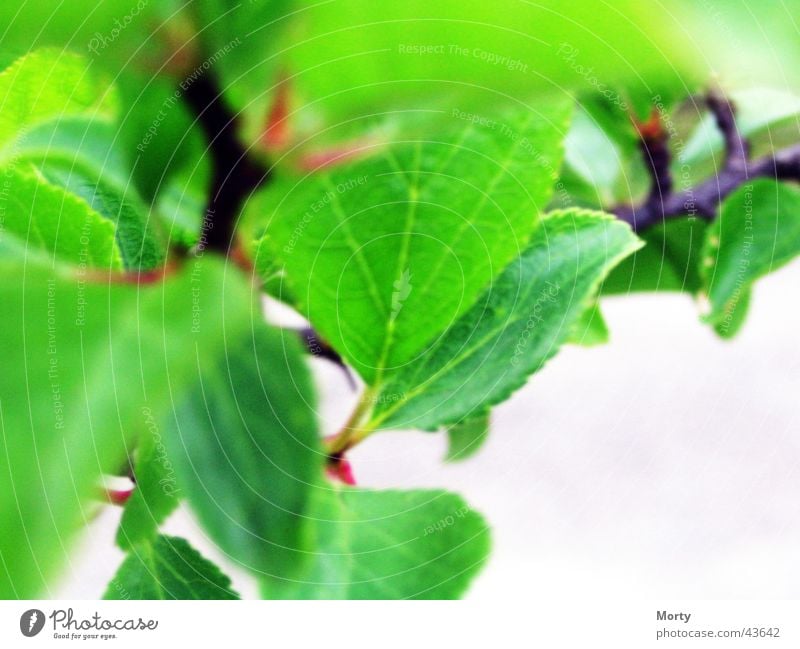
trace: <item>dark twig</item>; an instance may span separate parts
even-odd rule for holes
[[[321,339],[315,330],[310,327],[305,327],[298,331],[302,342],[308,351],[314,356],[323,358],[333,363],[341,368],[344,373],[351,388],[355,389],[357,387],[348,367],[346,365],[341,357],[328,343]]]
[[[716,122],[718,128],[724,139],[724,154],[725,158],[724,169],[735,170],[745,170],[749,157],[749,143],[741,135],[736,124],[735,109],[732,103],[717,90],[711,90],[707,96],[706,103]]]
[[[188,86],[184,95],[206,136],[212,167],[213,180],[201,239],[206,247],[220,251],[226,254],[231,250],[236,223],[244,201],[269,177],[269,171],[243,147],[237,136],[238,117],[225,103],[221,89],[211,73],[206,73]]]
[[[624,205],[615,207],[609,210],[639,232],[662,222],[666,219],[689,215],[711,220],[715,217],[719,203],[740,186],[757,178],[800,181],[800,145],[794,145],[754,161],[749,160],[749,145],[741,136],[736,125],[734,108],[731,103],[716,92],[711,92],[706,100],[725,142],[725,162],[718,174],[695,186],[679,192],[673,192],[672,179],[668,172],[669,164],[669,155],[663,130],[652,124],[653,118],[639,128],[642,139],[642,153],[651,175],[651,190],[643,202],[636,205]]]

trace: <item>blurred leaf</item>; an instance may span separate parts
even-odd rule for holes
[[[763,129],[773,126],[786,119],[800,115],[800,95],[781,90],[766,88],[751,89],[731,91],[728,96],[735,106],[737,128],[742,137],[748,138]],[[723,147],[723,138],[712,115],[706,114],[691,135],[681,155],[680,163],[694,164],[706,158],[715,157],[718,169],[724,164],[720,153]]]
[[[240,598],[231,588],[231,580],[212,563],[203,557],[182,538],[165,536],[159,536],[152,542],[139,543],[127,557],[110,583],[103,599],[110,600],[232,600]]]
[[[476,417],[467,419],[447,427],[448,441],[447,461],[458,461],[467,459],[475,454],[483,445],[488,437],[490,424],[488,413]]]
[[[505,400],[548,360],[569,337],[572,328],[608,271],[621,260],[639,247],[640,243],[628,226],[608,215],[596,212],[573,210],[553,213],[543,219],[528,248],[497,279],[483,297],[435,342],[425,356],[404,366],[383,386],[367,429],[418,428],[429,430],[487,412],[490,407]]]
[[[0,286],[0,309],[5,314],[0,349],[5,368],[0,373],[0,432],[4,457],[0,467],[0,513],[3,531],[0,535],[0,598],[31,598],[48,594],[47,581],[67,559],[70,540],[91,514],[86,502],[99,493],[100,474],[118,472],[132,444],[146,425],[146,411],[159,419],[188,384],[219,359],[226,340],[245,336],[254,314],[260,316],[253,288],[239,272],[224,267],[220,261],[199,260],[161,284],[146,286],[91,280],[85,273],[30,259],[22,263],[0,254],[0,267],[5,280]]]
[[[686,29],[688,4],[667,9],[626,0],[609,5],[586,1],[566,3],[551,0],[535,3],[508,1],[490,4],[441,0],[435,3],[419,0],[390,4],[361,0],[339,0],[325,3],[303,3],[287,54],[298,94],[310,110],[340,117],[378,110],[390,101],[392,109],[429,104],[430,97],[446,93],[456,98],[464,109],[493,104],[503,98],[529,99],[532,95],[572,88],[613,93],[625,113],[627,96],[680,93],[704,74],[704,61]]]
[[[718,218],[708,227],[703,250],[702,277],[711,308],[707,319],[723,337],[728,337],[741,327],[745,313],[736,313],[741,309],[745,311],[749,302],[751,285],[759,278],[784,265],[800,254],[800,191],[794,187],[768,180],[761,179],[740,188],[722,202]]]
[[[594,120],[583,110],[577,110],[565,142],[565,163],[590,189],[596,197],[598,204],[611,204],[614,200],[614,190],[622,170],[622,154],[618,146]]]
[[[7,160],[14,157],[14,143],[29,129],[41,123],[66,117],[83,115],[98,119],[112,119],[118,108],[118,99],[114,94],[108,81],[93,71],[85,58],[56,50],[41,50],[26,55],[0,74],[0,158]]]
[[[569,338],[567,342],[587,347],[605,344],[609,339],[609,332],[606,323],[600,310],[600,306],[598,300],[593,300],[590,306],[584,310],[574,324]]]
[[[164,264],[166,256],[165,246],[156,233],[148,209],[141,201],[132,188],[119,189],[99,178],[86,175],[73,165],[59,161],[43,160],[38,166],[42,174],[51,182],[62,187],[70,193],[83,199],[94,211],[115,224],[116,239],[122,258],[124,267],[128,270],[137,272],[151,270]]]
[[[284,266],[290,290],[315,328],[356,368],[368,384],[380,383],[385,372],[391,372],[424,353],[425,344],[469,307],[490,280],[512,259],[525,244],[549,198],[561,159],[561,142],[567,122],[568,106],[518,110],[488,124],[464,123],[430,139],[401,141],[379,149],[364,159],[299,178],[286,178],[269,186],[247,209],[268,224],[257,256],[267,255]]]
[[[5,192],[0,197],[0,211],[3,215],[4,231],[0,231],[0,238],[15,237],[27,248],[44,251],[52,258],[84,267],[112,270],[121,268],[122,262],[119,249],[115,240],[115,225],[96,212],[84,201],[67,191],[46,181],[35,169],[27,165],[18,165],[1,170]]]
[[[179,503],[180,487],[177,483],[171,461],[165,447],[156,421],[151,412],[145,410],[144,415],[146,425],[139,437],[134,468],[135,488],[125,505],[116,539],[118,545],[125,550],[129,550],[143,541],[152,542],[158,534],[158,528]]]
[[[348,489],[337,491],[327,486],[317,487],[316,527],[316,542],[313,562],[307,572],[293,580],[262,579],[262,592],[267,599],[453,599],[462,595],[487,558],[490,544],[489,531],[483,518],[457,495],[441,491],[379,491]]]
[[[147,73],[121,75],[117,81],[127,111],[120,123],[118,139],[128,161],[136,187],[147,202],[152,202],[166,190],[177,175],[196,170],[206,153],[207,145],[195,118],[188,109],[184,100],[185,91],[180,86],[181,80],[155,77]]]
[[[310,550],[307,517],[309,489],[322,473],[323,458],[316,426],[311,382],[296,336],[285,336],[263,324],[244,340],[230,340],[225,358],[220,358],[215,371],[207,371],[164,426],[164,438],[181,487],[204,528],[221,549],[245,567],[260,575],[291,574]]]
[[[701,283],[699,271],[707,223],[696,217],[670,218],[660,224],[647,229],[639,235],[646,245],[619,264],[602,284],[601,290],[602,294],[624,294],[640,291],[685,291],[693,294],[700,290]]]
[[[281,35],[293,21],[297,3],[293,0],[251,0],[244,2],[233,0],[198,0],[192,4],[198,32],[205,54],[212,59],[226,96],[237,112],[246,109],[265,117],[268,103],[279,80],[278,71],[285,61],[284,42]]]

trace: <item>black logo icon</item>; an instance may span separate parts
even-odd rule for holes
[[[41,610],[35,609],[31,609],[24,612],[20,619],[20,629],[23,635],[27,637],[32,637],[37,635],[43,629],[45,622],[45,615]]]

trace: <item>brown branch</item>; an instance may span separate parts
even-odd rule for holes
[[[204,246],[227,254],[232,250],[236,224],[242,207],[247,198],[269,178],[269,170],[244,147],[238,138],[238,116],[226,105],[222,92],[212,74],[208,72],[191,83],[186,90],[184,97],[195,115],[200,126],[206,135],[212,168],[212,187],[207,206],[202,239]]]
[[[639,232],[658,224],[669,218],[685,216],[696,216],[709,221],[716,217],[718,204],[740,186],[757,178],[800,181],[800,145],[794,145],[754,161],[749,160],[749,144],[741,137],[736,124],[733,104],[717,92],[710,92],[706,101],[725,142],[724,163],[718,174],[695,186],[679,192],[674,192],[669,168],[670,158],[663,129],[658,128],[652,123],[654,118],[639,127],[642,153],[651,176],[651,189],[644,201],[639,204],[614,206],[610,211]]]

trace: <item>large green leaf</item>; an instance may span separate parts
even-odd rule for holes
[[[40,266],[34,257],[20,263],[7,253],[0,254],[0,267],[4,280],[0,286],[0,309],[4,315],[0,352],[4,365],[0,377],[0,447],[4,456],[0,466],[0,598],[30,598],[47,593],[48,580],[67,557],[70,539],[91,513],[86,502],[98,493],[100,474],[119,472],[140,431],[147,426],[147,412],[160,419],[186,386],[220,358],[226,339],[245,337],[252,317],[261,317],[253,289],[240,273],[212,260],[198,260],[161,284],[139,286],[105,280],[94,282],[89,274],[56,266],[48,259]]]
[[[359,372],[368,384],[380,382],[383,376],[419,356],[432,335],[444,329],[470,306],[490,280],[525,246],[539,211],[545,208],[559,164],[569,107],[563,106],[520,109],[488,123],[465,122],[429,140],[400,141],[380,148],[363,160],[300,178],[288,178],[268,188],[249,208],[269,221],[258,255],[274,256],[286,271],[289,287],[314,326]]]
[[[122,259],[115,239],[116,229],[114,223],[97,213],[85,201],[60,187],[50,183],[31,165],[17,164],[0,171],[6,191],[0,198],[0,212],[3,216],[4,232],[0,232],[0,238],[13,236],[28,248],[43,251],[55,259],[81,266],[108,270],[122,268]]]
[[[457,495],[441,491],[371,491],[318,486],[317,505],[313,513],[316,518],[316,543],[313,561],[306,572],[292,580],[262,579],[262,589],[265,598],[284,599],[453,599],[462,595],[487,558],[490,544],[489,531],[483,518]]]
[[[218,567],[203,557],[182,538],[159,536],[151,542],[141,543],[135,546],[112,579],[104,596],[108,600],[225,600],[240,599],[232,589],[230,579],[220,571]]]
[[[7,159],[14,156],[14,142],[27,130],[40,123],[69,116],[84,115],[109,119],[115,113],[118,101],[108,82],[94,71],[84,58],[70,53],[47,49],[31,53],[20,59],[0,74],[0,159]]]
[[[477,415],[505,399],[546,362],[571,335],[575,322],[584,312],[603,278],[614,265],[639,247],[640,243],[627,225],[608,215],[580,210],[554,212],[544,219],[525,252],[506,269],[481,299],[433,344],[425,356],[399,370],[374,399],[377,405],[367,428],[416,428],[431,429]]]
[[[220,359],[215,370],[206,372],[164,427],[164,438],[180,484],[189,503],[212,539],[235,560],[259,575],[288,574],[300,567],[293,562],[301,562],[310,546],[306,518],[310,485],[322,475],[323,458],[316,427],[311,382],[296,335],[286,336],[264,325],[245,340],[230,341],[226,356]]]
[[[794,187],[763,179],[741,187],[721,204],[718,218],[709,226],[705,241],[702,272],[704,288],[712,307],[707,319],[723,337],[732,336],[741,326],[750,296],[750,287],[757,279],[784,265],[800,254],[800,191]]]

